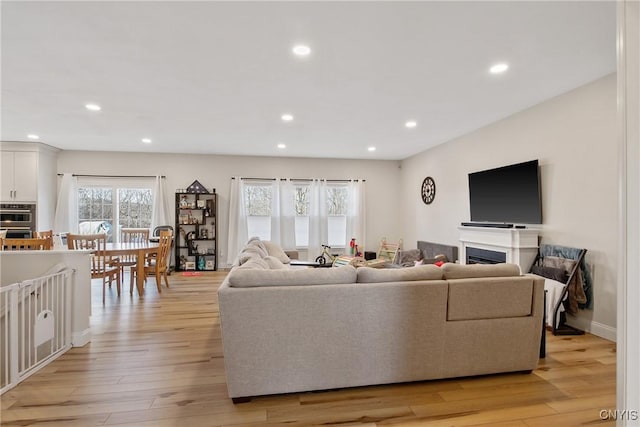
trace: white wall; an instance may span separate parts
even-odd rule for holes
[[[272,177],[293,178],[366,179],[366,203],[367,209],[366,250],[377,250],[380,239],[384,237],[394,240],[401,238],[398,207],[400,200],[398,189],[400,181],[399,161],[316,159],[173,154],[120,153],[85,151],[61,151],[58,157],[58,173],[121,175],[166,175],[167,200],[171,203],[170,209],[173,223],[174,210],[173,203],[175,189],[185,188],[196,179],[207,188],[215,188],[219,198],[219,265],[225,265],[226,259],[229,196],[231,176],[268,178]]]
[[[640,368],[637,362],[640,351],[640,334],[638,328],[640,321],[640,290],[638,286],[640,279],[640,3],[634,0],[618,1],[618,81],[620,160],[620,175],[621,179],[620,196],[621,211],[620,232],[620,273],[618,293],[617,390],[617,409],[621,411],[626,409],[628,416],[617,422],[619,426],[640,425],[637,415],[640,408]]]
[[[578,326],[591,328],[592,332],[615,340],[616,310],[618,204],[618,160],[616,136],[616,75],[612,74],[589,84],[459,138],[433,148],[402,161],[402,189],[403,235],[413,241],[417,239],[454,245],[459,244],[458,227],[462,221],[470,221],[467,173],[539,158],[541,169],[543,221],[542,243],[588,248],[587,262],[591,265],[594,279],[593,311],[581,311],[574,323]],[[420,185],[425,176],[434,177],[437,188],[435,201],[430,205],[423,204],[420,198]]]

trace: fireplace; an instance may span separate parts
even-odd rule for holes
[[[532,228],[497,228],[483,227],[463,226],[459,228],[462,253],[459,261],[466,264],[477,263],[491,264],[505,262],[520,265],[521,272],[525,273],[529,271],[538,250],[538,240],[541,229]]]
[[[489,264],[506,263],[506,252],[497,251],[478,248],[472,247],[466,247],[466,264]]]

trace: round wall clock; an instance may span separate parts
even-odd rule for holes
[[[436,188],[435,181],[430,177],[426,177],[423,182],[421,188],[421,193],[422,199],[425,204],[431,204],[435,197],[436,192]]]

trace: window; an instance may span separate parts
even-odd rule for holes
[[[131,188],[115,185],[103,185],[79,184],[78,195],[78,229],[81,234],[106,233],[109,242],[119,241],[119,229],[128,227],[143,228],[150,227],[151,223],[153,198],[151,188]]]
[[[273,188],[271,184],[255,184],[251,183],[245,185],[244,193],[247,216],[248,237],[256,236],[263,240],[271,240],[271,229]],[[348,188],[342,184],[330,184],[327,189],[326,199],[327,203],[326,209],[328,214],[327,222],[328,232],[328,245],[334,247],[346,247],[346,232],[348,201]],[[308,184],[296,184],[294,191],[295,227],[295,243],[298,248],[308,247],[309,237],[310,188]]]
[[[246,184],[244,193],[247,218],[248,237],[258,236],[261,240],[271,240],[271,226],[272,186],[264,184]]]
[[[348,200],[348,189],[344,186],[332,185],[327,188],[328,234],[328,245],[334,247],[346,247],[346,235]]]
[[[348,193],[346,186],[337,184],[328,186],[326,195],[328,219],[327,217],[328,242],[328,246],[341,248],[346,246],[346,224]],[[295,224],[295,236],[296,246],[303,248],[308,246],[309,234],[309,194],[310,190],[308,185],[301,185],[295,187],[295,200],[294,204],[296,213]]]
[[[296,246],[301,248],[308,247],[309,235],[309,204],[310,202],[309,197],[310,189],[308,185],[296,186],[294,192],[295,224],[295,238]]]

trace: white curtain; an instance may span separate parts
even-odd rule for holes
[[[310,185],[309,196],[309,235],[308,252],[307,257],[309,261],[313,261],[322,251],[322,244],[328,244],[328,221],[327,198],[327,185],[326,180],[321,180],[313,179]]]
[[[151,231],[153,231],[157,226],[170,225],[169,217],[169,213],[166,196],[166,188],[165,181],[161,176],[156,176],[153,192],[153,203],[152,208]]]
[[[365,201],[365,181],[361,180],[353,180],[348,183],[348,200],[346,224],[346,234],[345,238],[348,243],[354,237],[360,251],[364,252],[366,240]]]
[[[292,250],[296,249],[295,234],[295,188],[292,182],[288,179],[276,179],[273,184],[272,191],[271,234],[271,240],[275,243],[279,244],[284,250]]]
[[[63,174],[57,202],[54,220],[54,233],[78,233],[78,189],[77,178],[70,173]]]
[[[247,216],[244,197],[244,181],[239,177],[234,177],[231,182],[229,209],[229,223],[227,253],[227,264],[232,265],[239,252],[248,241]]]

